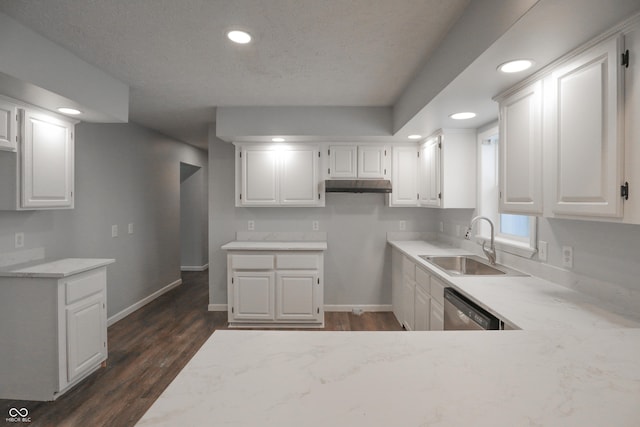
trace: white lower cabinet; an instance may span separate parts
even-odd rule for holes
[[[323,252],[308,252],[302,253],[288,252],[264,251],[253,253],[242,253],[232,252],[228,253],[228,319],[231,326],[270,325],[321,327],[324,323],[323,294]]]
[[[392,306],[393,312],[397,319],[406,330],[413,331],[443,330],[444,283],[431,275],[413,262],[406,256],[400,253],[397,249],[393,249],[392,256]]]
[[[34,277],[2,278],[0,285],[0,340],[4,349],[0,354],[0,399],[11,399],[49,401],[55,399],[98,368],[107,357],[106,276],[106,266],[59,279]]]

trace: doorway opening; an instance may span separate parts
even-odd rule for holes
[[[181,162],[180,167],[180,251],[181,261],[180,265],[182,271],[205,271],[208,267],[207,204],[205,174],[201,167]]]

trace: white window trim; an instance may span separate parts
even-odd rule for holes
[[[531,215],[529,239],[514,239],[506,237],[507,235],[499,233],[500,228],[499,217],[494,222],[496,232],[494,240],[497,251],[498,250],[526,258],[532,258],[537,252],[537,217]],[[482,208],[482,203],[483,199],[482,194],[482,142],[500,133],[497,122],[484,131],[477,133],[478,154],[477,165],[478,175],[477,198],[477,215],[485,215]],[[484,242],[490,243],[490,236],[487,232],[483,233],[483,229],[481,227],[473,239],[480,245]],[[495,168],[499,168],[499,163],[497,163]]]

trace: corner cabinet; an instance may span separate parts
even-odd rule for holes
[[[324,257],[322,251],[229,251],[228,256],[228,319],[230,326],[249,327],[324,327],[323,289],[323,273]]]
[[[0,99],[0,185],[0,210],[72,209],[74,205],[74,122],[53,114],[36,109],[12,104],[4,99]],[[13,110],[18,112],[15,117],[19,121],[13,122]],[[8,143],[6,138],[16,140],[15,144]]]
[[[419,205],[427,207],[448,208],[476,208],[476,138],[475,130],[457,129],[444,129],[430,137],[420,145],[419,176]]]
[[[106,267],[100,267],[61,278],[51,277],[0,277],[0,323],[7,326],[0,329],[0,339],[5,349],[0,356],[0,399],[11,399],[47,401],[54,400],[101,366],[107,357]]]
[[[236,206],[324,206],[324,191],[319,175],[319,168],[320,152],[318,146],[296,145],[289,145],[281,147],[254,145],[244,145],[236,144]]]

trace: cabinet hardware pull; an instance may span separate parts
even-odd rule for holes
[[[626,182],[621,187],[621,197],[622,197],[626,200],[628,200],[629,196],[629,184],[630,183]]]
[[[621,65],[622,65],[626,68],[630,67],[629,66],[629,50],[626,50],[625,52],[621,54]]]

